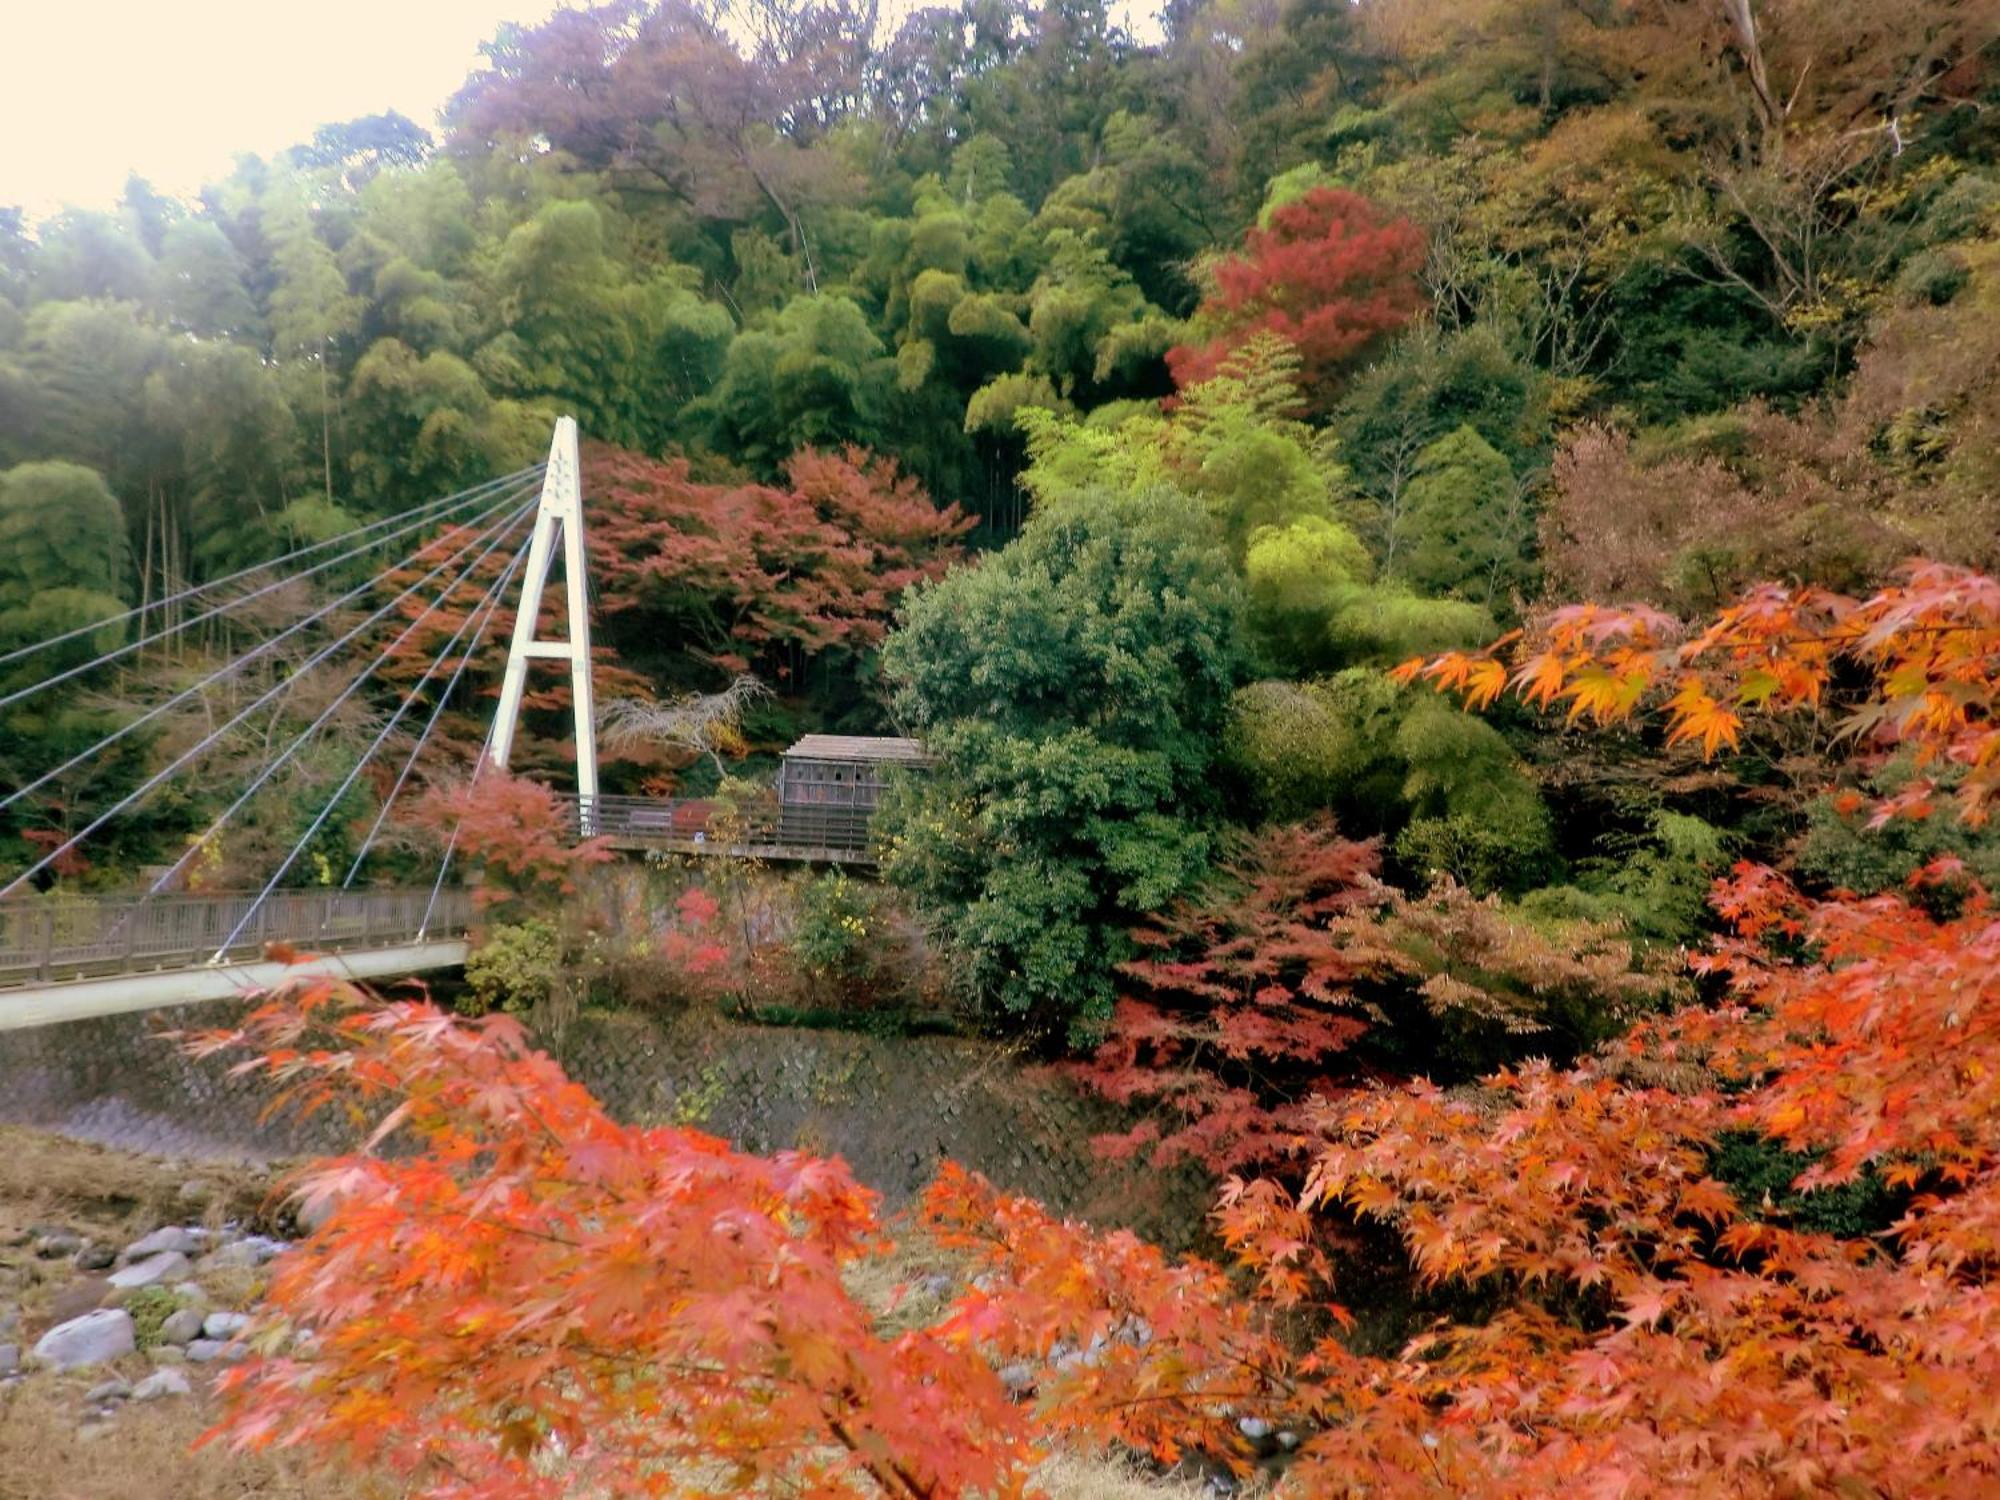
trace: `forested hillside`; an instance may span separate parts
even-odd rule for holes
[[[1132,1112],[1103,1150],[1227,1179],[1210,1235],[1228,1270],[1085,1231],[947,1167],[925,1206],[926,1231],[979,1279],[930,1324],[890,1338],[850,1300],[838,1272],[878,1246],[874,1201],[837,1162],[740,1157],[685,1129],[614,1124],[500,1016],[474,1027],[327,987],[269,1005],[230,1038],[308,1096],[351,1090],[423,1132],[410,1158],[357,1157],[311,1180],[331,1226],[273,1288],[274,1314],[324,1336],[239,1381],[232,1430],[252,1444],[292,1429],[447,1494],[656,1493],[791,1484],[820,1493],[1015,1493],[1045,1439],[1278,1468],[1295,1494],[1975,1494],[2000,1482],[2000,987],[2000,832],[2000,0],[1173,0],[1142,44],[1091,0],[973,0],[896,19],[845,0],[624,0],[501,31],[433,134],[395,115],[347,121],[178,203],[133,180],[117,211],[0,216],[0,874],[28,868],[48,904],[140,884],[218,890],[262,882],[281,855],[294,885],[429,874],[448,843],[488,903],[465,1004],[547,1019],[557,998],[883,1018],[919,990],[929,1021],[1001,1037]],[[929,754],[875,821],[882,882],[799,877],[781,941],[731,868],[630,921],[576,889],[605,850],[575,842],[544,782],[568,776],[564,691],[536,691],[515,778],[466,787],[498,686],[500,633],[460,650],[511,553],[495,546],[440,610],[401,609],[382,675],[351,701],[314,672],[311,635],[215,678],[246,641],[373,585],[361,563],[134,648],[123,613],[317,541],[528,469],[562,413],[581,421],[609,791],[700,795],[731,817],[798,731],[908,734]],[[433,747],[372,853],[394,772],[367,760],[456,652]],[[194,746],[201,763],[101,831],[92,820]],[[305,750],[235,806],[246,773],[295,735]],[[389,585],[478,538],[460,525]]]
[[[433,135],[394,115],[340,123],[179,203],[133,180],[118,211],[0,219],[0,649],[22,645],[533,462],[558,411],[616,449],[597,607],[629,695],[717,688],[747,669],[780,691],[761,729],[907,727],[964,746],[958,782],[1006,820],[999,782],[1031,773],[1041,829],[987,827],[1008,871],[911,847],[900,874],[936,907],[973,906],[975,986],[1020,1011],[1102,1016],[1115,951],[1093,935],[1183,894],[1216,856],[1219,827],[1330,809],[1419,886],[1431,872],[1593,913],[1615,895],[1651,939],[1685,938],[1702,882],[1731,847],[1776,848],[1809,818],[1778,757],[1695,777],[1633,745],[1592,752],[1458,719],[1388,687],[1375,670],[1422,648],[1478,643],[1551,601],[1590,596],[1700,611],[1766,575],[1866,588],[1909,556],[1991,563],[1992,301],[2000,296],[1988,3],[1934,0],[1891,9],[1677,0],[1580,6],[1526,0],[1170,6],[1158,45],[1138,46],[1091,3],[923,9],[890,29],[869,8],[773,3],[717,14],[634,0],[501,32]],[[0,708],[16,784],[187,679],[218,626],[83,695]],[[47,846],[184,732],[179,709],[105,759],[0,811],[13,850]],[[67,862],[102,878],[178,851],[210,810],[195,793]],[[961,531],[992,560],[925,599],[879,671],[874,656],[902,586],[957,556]],[[1133,586],[1190,600],[1173,619],[1136,605],[1098,641],[1075,624]],[[298,831],[285,782],[245,821],[246,859]],[[1098,546],[1098,573],[1042,587],[1068,556]],[[625,787],[674,785],[658,763],[612,768]],[[308,775],[324,782],[352,752],[333,734]],[[1111,655],[1139,680],[1105,697]],[[941,514],[911,517],[912,480]],[[1033,742],[1033,772],[999,762]]]

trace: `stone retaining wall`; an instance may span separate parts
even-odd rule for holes
[[[712,1131],[753,1152],[797,1147],[840,1156],[893,1207],[908,1202],[947,1156],[985,1173],[999,1184],[1101,1225],[1128,1225],[1178,1249],[1200,1231],[1210,1193],[1200,1174],[1097,1160],[1088,1139],[1120,1123],[1113,1108],[1019,1062],[1004,1048],[967,1039],[877,1037],[852,1033],[739,1025],[700,1015],[665,1023],[643,1016],[592,1013],[574,1021],[555,1051],[573,1077],[590,1087],[618,1119],[645,1124],[682,1123]],[[0,1032],[0,1121],[37,1126],[119,1147],[159,1154],[259,1161],[343,1149],[352,1141],[333,1116],[264,1118],[269,1091],[260,1080],[229,1077],[226,1060],[196,1062],[159,1037],[163,1029],[225,1025],[240,1002],[231,1001]]]

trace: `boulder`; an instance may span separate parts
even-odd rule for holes
[[[202,1309],[195,1307],[182,1307],[169,1314],[162,1322],[159,1332],[159,1341],[164,1344],[179,1346],[186,1345],[204,1334],[204,1315]]]
[[[132,1317],[122,1309],[99,1309],[55,1326],[46,1332],[34,1347],[35,1355],[60,1370],[107,1362],[133,1352],[136,1347],[136,1333]]]
[[[209,1313],[203,1321],[201,1331],[203,1337],[211,1340],[226,1341],[235,1337],[249,1326],[250,1318],[245,1313],[237,1312],[218,1311]]]
[[[109,1246],[92,1244],[77,1253],[73,1263],[80,1272],[95,1272],[108,1269],[115,1263],[116,1254]]]
[[[114,1378],[98,1384],[85,1393],[85,1403],[98,1404],[128,1399],[132,1394],[133,1389],[130,1383],[122,1379]]]
[[[248,1352],[241,1344],[203,1338],[195,1340],[186,1346],[186,1357],[192,1363],[217,1363],[232,1364],[239,1363],[248,1357]]]
[[[191,1394],[191,1385],[187,1375],[181,1369],[170,1367],[159,1369],[141,1381],[131,1392],[131,1399],[140,1402],[151,1401],[173,1396],[185,1396]]]
[[[186,1255],[178,1251],[168,1250],[134,1261],[110,1276],[110,1285],[121,1290],[130,1290],[157,1285],[163,1282],[178,1280],[186,1276],[192,1268]]]
[[[206,1235],[200,1231],[167,1225],[126,1246],[121,1258],[128,1263],[140,1261],[165,1252],[176,1252],[186,1255],[198,1253],[205,1243]]]
[[[34,1243],[34,1253],[41,1259],[58,1259],[75,1255],[85,1246],[81,1236],[64,1231],[43,1233]]]
[[[339,1208],[337,1196],[330,1195],[313,1200],[301,1195],[293,1199],[293,1216],[301,1234],[308,1236],[318,1232]]]

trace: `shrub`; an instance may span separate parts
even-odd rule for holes
[[[496,1009],[520,1015],[547,1003],[562,972],[563,958],[561,938],[553,924],[537,918],[518,923],[495,925],[468,958],[464,969],[468,987],[457,1007],[468,1015],[482,1015]]]
[[[881,892],[838,871],[815,878],[800,886],[789,955],[818,992],[831,992],[830,998],[864,1004],[879,999],[884,988],[894,983],[892,957],[898,944],[890,938],[890,916]]]

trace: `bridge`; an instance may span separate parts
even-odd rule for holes
[[[547,662],[567,669],[576,790],[564,796],[572,834],[638,853],[847,864],[874,862],[868,827],[877,782],[841,749],[824,775],[789,760],[768,804],[725,808],[710,800],[605,794],[599,780],[584,507],[575,420],[560,418],[545,462],[0,655],[0,711],[100,672],[205,625],[225,639],[253,638],[232,658],[151,704],[81,752],[0,788],[0,814],[100,763],[110,750],[172,713],[247,696],[248,701],[128,791],[79,808],[60,798],[70,828],[38,835],[39,856],[19,870],[0,869],[0,1028],[230,996],[306,970],[267,957],[273,944],[312,956],[310,971],[360,978],[392,977],[462,964],[473,911],[469,893],[451,879],[462,819],[424,884],[384,888],[362,877],[399,797],[445,775],[507,771],[534,667]],[[328,725],[372,682],[368,705],[388,704],[379,729],[255,890],[192,893],[191,876],[237,818],[286,766],[326,741]],[[181,779],[203,778],[216,747],[261,732],[269,752],[180,856],[139,889],[79,897],[62,879],[92,842]],[[474,657],[502,616],[518,576],[506,663],[485,744],[470,764],[451,766],[435,731]],[[313,886],[299,882],[302,859],[364,774],[387,791],[343,878],[318,868]],[[325,700],[305,728],[280,745],[271,738],[293,686],[313,673]],[[565,631],[556,639],[541,635],[544,594],[560,561]],[[285,607],[313,580],[312,608],[261,632],[250,604]],[[434,640],[463,616],[406,687],[413,642]],[[260,661],[272,685],[255,695],[241,680]]]
[[[273,984],[288,976],[322,974],[355,979],[395,977],[463,964],[472,913],[470,895],[463,887],[338,890],[286,890],[260,901],[254,893],[50,900],[0,907],[0,1030],[60,1020],[221,998]],[[279,941],[314,955],[304,963],[288,964],[265,958],[269,946]]]

